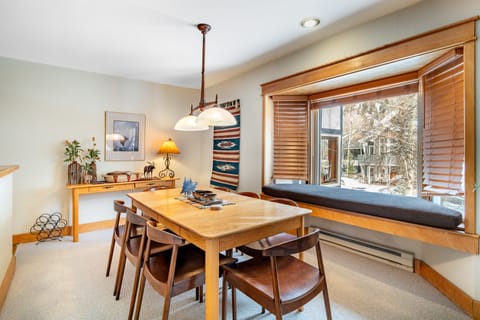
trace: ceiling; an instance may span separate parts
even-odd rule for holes
[[[200,87],[202,36],[195,26],[199,23],[208,23],[213,27],[206,37],[205,86],[215,85],[241,73],[305,47],[322,38],[415,4],[422,0],[267,0],[258,1],[192,0],[33,0],[0,0],[0,56],[63,67],[183,87],[196,88]],[[320,17],[321,25],[314,29],[305,29],[299,26],[302,19],[311,16]]]

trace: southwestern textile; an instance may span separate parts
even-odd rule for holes
[[[213,159],[212,174],[210,184],[213,186],[224,187],[233,190],[237,190],[239,179],[240,142],[240,99],[220,104],[219,106],[229,111],[237,119],[237,124],[232,126],[222,127],[214,126],[213,143]]]

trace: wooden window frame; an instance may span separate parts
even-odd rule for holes
[[[462,48],[464,56],[465,102],[465,220],[465,233],[447,230],[434,230],[425,231],[436,239],[434,244],[459,250],[458,246],[469,247],[466,251],[478,254],[479,250],[479,238],[476,232],[476,221],[477,217],[475,204],[476,198],[474,189],[476,173],[475,160],[475,22],[480,18],[476,16],[471,18],[449,25],[347,58],[278,79],[261,85],[262,95],[268,97],[275,95],[288,95],[289,91],[294,92],[299,88],[335,78],[341,76],[385,65],[389,63],[442,50],[457,48]],[[371,219],[373,223],[366,223],[359,226],[372,230],[399,235],[398,231],[375,219],[367,217],[367,221]],[[396,227],[406,231],[401,236],[413,239],[417,238],[407,228],[398,223],[392,222]],[[264,165],[270,160],[264,149],[263,159]],[[450,243],[453,238],[464,243],[454,245]],[[314,93],[309,98],[318,98],[323,93]],[[268,126],[268,120],[264,111],[264,127]],[[270,139],[269,133],[263,131],[264,139]],[[264,110],[268,107],[267,99],[264,99]],[[328,219],[335,220],[335,215],[331,215]],[[268,183],[263,175],[263,184]],[[349,223],[347,220],[338,222]],[[419,72],[416,73],[417,80]],[[349,224],[358,225],[353,222]]]

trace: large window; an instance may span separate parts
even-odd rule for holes
[[[417,196],[417,146],[418,142],[417,125],[418,103],[417,93],[358,102],[315,110],[312,118],[315,128],[319,128],[312,137],[312,141],[320,141],[314,144],[315,156],[312,162],[312,171],[320,173],[315,176],[314,183],[338,186],[375,192],[389,193],[410,196]]]
[[[477,16],[354,56],[262,84],[262,94],[266,97],[278,96],[306,96],[310,103],[311,119],[306,146],[308,152],[308,182],[345,186],[345,178],[361,179],[362,183],[371,184],[379,183],[385,191],[408,195],[415,195],[445,203],[446,199],[457,210],[463,206],[465,217],[465,233],[476,234],[476,206],[475,113],[475,26]],[[378,101],[412,94],[417,92],[417,127],[399,126],[403,130],[417,131],[415,160],[412,143],[398,143],[406,135],[385,131],[370,137],[366,134],[353,138],[348,119],[361,104],[378,105]],[[271,119],[273,115],[273,103],[265,99],[263,184],[272,182],[274,161],[272,148],[273,134]],[[391,233],[387,226],[360,223],[366,228]],[[442,236],[435,243],[447,244],[451,239],[442,242]],[[399,227],[406,235],[413,230]],[[469,238],[465,236],[465,244],[470,245]],[[372,132],[381,131],[378,125]],[[394,121],[405,120],[401,116]]]

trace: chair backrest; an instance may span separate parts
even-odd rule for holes
[[[131,209],[127,207],[126,212],[127,213],[126,217],[126,221],[131,224],[138,226],[145,226],[148,220],[146,217],[142,216],[137,214]]]
[[[125,202],[121,200],[114,200],[114,209],[116,212],[115,220],[113,229],[114,231],[114,237],[116,237],[117,241],[120,241],[120,220],[122,215],[126,213],[129,208],[125,206]]]
[[[126,205],[125,207],[125,202],[121,200],[114,200],[114,210],[118,213],[125,213],[127,209]]]
[[[147,236],[148,240],[157,242],[158,243],[173,245],[181,245],[185,244],[186,241],[182,238],[169,232],[162,229],[157,228],[156,223],[152,221],[148,221],[146,225],[147,225]]]
[[[284,204],[298,207],[298,204],[293,200],[286,198],[270,198],[272,199],[268,199],[268,201],[273,202],[280,203]]]
[[[262,250],[262,256],[285,256],[303,252],[313,247],[318,244],[319,240],[319,236],[320,230],[316,229],[306,235],[278,244]]]
[[[239,195],[241,195],[253,198],[260,199],[261,199],[260,195],[258,193],[247,191],[243,191],[245,192],[238,192]]]

